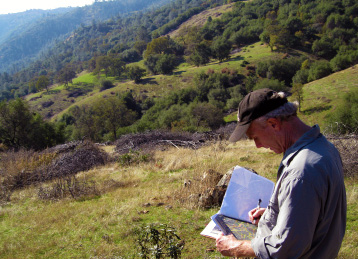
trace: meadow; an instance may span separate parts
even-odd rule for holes
[[[215,250],[215,241],[199,234],[209,221],[210,217],[217,212],[218,207],[206,209],[198,207],[190,201],[189,196],[209,187],[202,181],[204,173],[210,170],[223,174],[236,165],[244,166],[253,169],[261,175],[275,181],[277,169],[282,156],[263,149],[256,149],[253,142],[246,140],[233,144],[223,141],[214,141],[198,149],[190,149],[174,147],[153,152],[148,160],[127,165],[119,162],[114,162],[77,174],[78,179],[95,182],[101,194],[80,199],[67,198],[56,200],[44,200],[39,198],[39,189],[52,183],[28,187],[14,192],[10,202],[1,204],[0,217],[0,258],[139,258],[139,249],[136,243],[136,229],[152,224],[166,224],[176,229],[178,235],[185,243],[181,258],[223,258]],[[358,258],[357,218],[358,214],[358,185],[357,178],[345,178],[347,192],[348,218],[346,235],[338,258]],[[189,179],[192,183],[190,188],[184,187],[183,182]],[[104,150],[113,155],[113,147],[107,146]]]

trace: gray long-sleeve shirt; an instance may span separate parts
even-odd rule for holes
[[[278,180],[268,206],[265,212],[260,219],[256,236],[251,242],[252,246],[257,257],[262,258],[335,258],[339,251],[344,236],[346,223],[346,196],[341,158],[335,147],[321,134],[318,126],[314,126],[310,131],[305,134],[293,145],[285,153],[278,172]]]

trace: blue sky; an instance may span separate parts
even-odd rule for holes
[[[67,7],[71,6],[74,7],[81,6],[90,5],[95,1],[93,0],[2,0],[0,3],[0,14],[4,14],[21,12],[32,9],[41,9],[45,10],[50,9],[54,9],[60,7]]]

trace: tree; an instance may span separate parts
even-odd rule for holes
[[[48,87],[50,84],[50,82],[47,76],[42,75],[42,76],[39,77],[36,83],[36,87],[38,90],[39,91],[43,89],[46,89],[47,93],[48,91]]]
[[[125,62],[124,62],[119,58],[113,58],[111,61],[110,70],[111,68],[112,75],[119,77],[120,77],[122,73],[125,69]]]
[[[196,122],[196,127],[202,126],[205,127],[209,126],[211,129],[215,129],[219,127],[223,122],[223,115],[221,109],[220,109],[209,103],[199,103],[195,105],[191,108],[191,113],[194,118]]]
[[[155,66],[156,71],[159,73],[167,75],[172,74],[177,65],[177,59],[175,55],[173,54],[164,54],[160,56]]]
[[[201,43],[195,47],[194,53],[190,56],[190,60],[194,65],[198,66],[203,65],[209,63],[211,55],[211,50],[205,43]]]
[[[111,58],[107,56],[101,56],[96,59],[96,70],[95,70],[97,73],[101,71],[103,69],[105,72],[106,77],[108,76],[112,62]]]
[[[19,98],[18,99],[12,100],[7,103],[5,101],[0,103],[0,143],[4,143],[6,146],[18,149],[19,147],[32,148],[38,150],[60,143],[64,140],[63,130],[57,131],[54,125],[43,120],[43,118],[38,114],[31,112],[27,103]]]
[[[58,79],[58,81],[65,84],[65,86],[68,86],[68,83],[72,83],[72,79],[76,77],[76,73],[74,69],[71,67],[68,66],[64,68],[59,72]]]
[[[128,77],[136,83],[136,84],[140,82],[141,78],[145,75],[145,70],[136,65],[132,65],[134,66],[128,66],[126,69]]]
[[[146,58],[151,55],[168,53],[169,48],[170,46],[169,39],[166,37],[158,37],[160,38],[153,39],[152,42],[148,43],[147,46],[144,56],[144,58]]]
[[[105,129],[113,135],[114,140],[117,139],[117,130],[121,127],[131,125],[135,120],[137,114],[133,111],[128,109],[122,100],[117,97],[110,97],[103,100],[98,101],[94,104],[94,108],[96,115],[96,123],[104,126]]]
[[[221,62],[229,58],[230,56],[231,46],[230,42],[222,37],[220,37],[220,38],[213,42],[211,49],[212,51],[213,56],[219,60]]]
[[[301,107],[303,100],[303,84],[298,83],[294,83],[292,88],[291,91],[293,96],[296,100],[298,102],[299,106],[298,107],[300,113],[301,111]]]

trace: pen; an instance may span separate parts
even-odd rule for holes
[[[256,211],[260,209],[260,205],[262,201],[260,198],[258,201],[258,204],[256,208]],[[254,224],[256,224],[256,220],[260,219],[258,218],[260,217],[256,217],[255,216],[254,221],[255,219]]]

